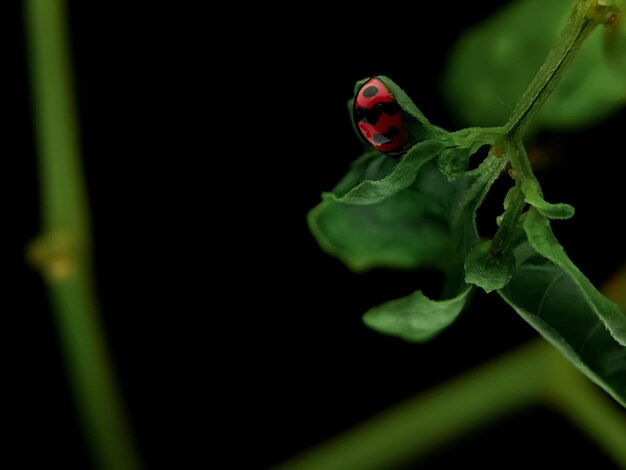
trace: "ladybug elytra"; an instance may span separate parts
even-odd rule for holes
[[[407,146],[408,135],[406,125],[399,105],[389,89],[378,77],[374,76],[362,85],[355,96],[353,113],[355,125],[364,139],[378,151],[393,155],[403,153]]]

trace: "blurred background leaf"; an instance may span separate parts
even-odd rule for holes
[[[461,36],[451,52],[448,66],[444,79],[445,94],[450,104],[450,108],[465,125],[494,126],[502,125],[547,55],[550,48],[557,38],[572,5],[572,0],[518,0],[508,4],[486,21],[468,30]],[[533,123],[531,129],[546,128],[564,129],[584,126],[606,117],[626,103],[626,80],[608,63],[603,44],[606,31],[595,31],[585,44]]]

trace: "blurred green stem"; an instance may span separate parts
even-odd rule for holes
[[[440,449],[455,439],[493,421],[504,414],[533,404],[547,387],[550,369],[545,353],[550,347],[542,341],[535,341],[526,346],[420,395],[360,425],[354,429],[280,466],[281,469],[308,470],[320,469],[334,470],[394,468]]]
[[[420,395],[377,416],[349,431],[278,466],[281,470],[360,470],[401,467],[416,459],[422,459],[452,444],[455,440],[512,412],[542,403],[560,412],[601,448],[622,468],[626,468],[626,417],[596,386],[589,381],[543,339],[537,339],[524,346]]]
[[[524,94],[519,101],[504,129],[508,137],[514,137],[523,133],[524,129],[539,110],[554,88],[586,39],[597,26],[608,21],[617,10],[617,6],[609,2],[603,2],[599,0],[578,0],[575,4],[560,38],[551,51]]]
[[[551,407],[565,417],[622,468],[626,468],[626,415],[596,385],[592,383],[555,349],[542,339],[538,338],[520,348],[429,391],[425,392],[366,422],[338,437],[296,457],[278,467],[285,470],[337,470],[389,468],[426,456],[450,445],[451,441],[518,409],[542,403]],[[622,290],[626,285],[626,266],[608,281],[603,290],[626,311],[626,301]]]
[[[617,408],[596,385],[591,382],[574,368],[569,363],[563,356],[557,355],[554,359],[562,364],[556,370],[560,373],[552,381],[553,386],[551,392],[547,397],[549,403],[601,449],[622,468],[626,468],[626,416],[622,410]]]
[[[25,19],[29,53],[35,127],[39,159],[43,233],[29,248],[29,259],[40,268],[48,284],[67,368],[84,428],[86,438],[97,466],[104,469],[128,470],[140,468],[115,381],[99,319],[92,272],[87,200],[80,162],[78,128],[73,92],[70,54],[67,35],[66,6],[64,0],[26,0],[25,5]]]

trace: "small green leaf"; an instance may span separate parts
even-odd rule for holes
[[[626,348],[613,337],[598,313],[612,308],[597,292],[592,296],[582,284],[577,275],[539,254],[528,242],[525,241],[515,248],[516,268],[510,281],[499,293],[519,314],[578,368],[622,404],[626,407]],[[546,220],[534,210],[536,216]],[[538,222],[531,222],[531,226]]]
[[[309,213],[309,226],[321,247],[330,254],[339,258],[354,271],[361,271],[377,267],[384,267],[404,269],[429,267],[443,269],[442,260],[447,259],[450,249],[450,239],[449,228],[445,219],[436,214],[437,208],[428,207],[428,202],[409,188],[378,204],[367,206],[346,205],[332,200],[324,200]]]
[[[438,301],[434,301],[425,296],[420,290],[408,296],[387,302],[371,309],[364,315],[363,320],[367,326],[381,333],[396,336],[411,342],[421,342],[429,340],[453,322],[465,307],[472,289],[469,285],[464,290],[452,299]]]
[[[514,171],[520,173],[516,177],[521,181],[521,189],[524,194],[525,201],[533,206],[543,215],[551,219],[567,219],[572,217],[576,211],[570,204],[560,203],[555,204],[546,202],[543,197],[542,191],[540,185],[531,169],[527,154],[521,139],[517,139],[513,147],[509,147],[508,151]]]
[[[574,207],[568,204],[562,203],[548,203],[543,199],[538,182],[534,178],[522,181],[521,186],[525,196],[525,201],[533,206],[543,215],[551,219],[569,219],[574,215],[575,211]]]
[[[482,288],[488,293],[494,290],[503,288],[509,281],[515,268],[515,259],[511,250],[505,250],[499,253],[493,253],[491,249],[492,245],[491,241],[487,241],[479,244],[467,255],[465,262],[466,282]]]
[[[552,232],[549,221],[536,211],[530,209],[524,222],[524,228],[528,237],[528,241],[535,250],[560,268],[564,274],[571,278],[572,283],[589,302],[591,311],[595,314],[614,338],[622,345],[626,345],[626,314],[613,302],[603,296],[570,260]]]
[[[463,34],[451,52],[444,85],[452,109],[468,124],[483,126],[496,126],[505,123],[518,100],[543,62],[551,47],[557,39],[572,5],[572,0],[518,0],[509,3],[484,22]],[[602,35],[596,32],[588,38],[575,59],[531,125],[535,127],[569,128],[587,125],[608,115],[626,102],[626,89],[623,76],[613,69],[606,59],[602,46]]]
[[[414,145],[384,178],[377,180],[367,179],[353,188],[344,195],[339,197],[333,194],[326,195],[326,197],[345,204],[364,205],[375,204],[409,187],[415,180],[421,167],[430,160],[436,157],[445,146],[440,141],[428,140]]]
[[[430,267],[445,270],[452,255],[452,247],[449,208],[455,195],[455,187],[448,183],[432,161],[424,167],[415,182],[408,188],[376,204],[361,206],[344,204],[328,197],[308,214],[309,228],[322,248],[330,254],[337,257],[352,269],[358,271],[381,267],[405,269]],[[367,154],[356,161],[350,171],[332,192],[342,194],[368,176],[375,177],[386,168],[393,159],[377,152]]]

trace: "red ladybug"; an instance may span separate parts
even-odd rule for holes
[[[355,124],[363,138],[377,150],[389,154],[400,154],[406,150],[408,137],[405,121],[399,105],[386,85],[378,78],[374,76],[362,85],[355,96],[353,114]]]

